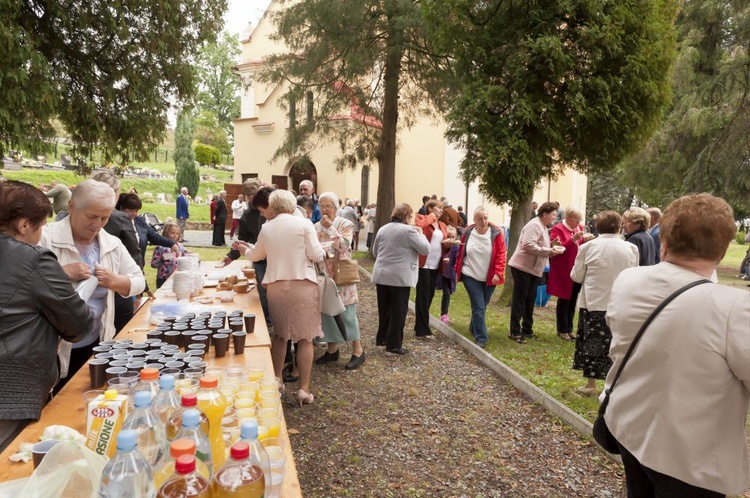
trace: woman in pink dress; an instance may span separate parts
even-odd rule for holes
[[[554,226],[550,232],[550,240],[565,248],[564,252],[550,259],[550,270],[548,275],[547,292],[558,298],[556,311],[557,333],[559,338],[566,341],[574,341],[573,326],[577,298],[582,285],[574,282],[570,276],[578,251],[578,245],[594,237],[590,234],[586,234],[581,223],[584,214],[577,208],[569,207],[564,210],[563,221]]]

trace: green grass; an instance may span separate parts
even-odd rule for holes
[[[555,312],[556,300],[552,298],[545,308],[536,308],[534,315],[534,330],[537,337],[522,346],[508,340],[510,308],[498,303],[503,288],[499,286],[494,293],[486,314],[489,339],[487,346],[488,352],[553,397],[591,422],[595,419],[598,409],[598,402],[596,398],[582,397],[574,391],[586,383],[580,372],[572,369],[573,356],[575,348],[574,343],[560,340],[556,335]],[[449,314],[452,328],[473,341],[473,337],[468,330],[471,312],[468,296],[460,282],[451,299]],[[748,247],[732,243],[718,270],[720,283],[748,290],[746,282],[736,278],[738,267]],[[356,252],[354,256],[362,267],[372,271],[373,261],[366,258],[366,252]],[[430,311],[433,316],[440,317],[441,292],[437,291]],[[598,386],[603,389],[603,381],[598,381]],[[412,289],[411,300],[416,296]]]
[[[55,180],[68,185],[73,185],[85,179],[69,171],[59,171],[39,170],[27,168],[20,171],[13,171],[3,170],[3,174],[7,179],[23,181],[35,185],[42,183],[47,184]],[[121,191],[126,192],[135,187],[140,196],[149,191],[155,198],[158,193],[172,194],[173,198],[176,197],[176,184],[174,180],[145,179],[132,177],[126,177],[121,179]],[[222,181],[201,182],[199,194],[206,200],[206,190],[216,193],[224,187],[224,182],[232,182],[231,173],[219,171],[209,168],[201,168],[201,174],[214,174]],[[161,204],[157,203],[144,202],[141,212],[154,212],[162,221],[167,217],[175,218],[175,207],[174,203]],[[194,204],[190,206],[191,221],[198,222],[208,222],[211,214],[207,203],[201,205]],[[173,164],[170,175],[174,169]]]

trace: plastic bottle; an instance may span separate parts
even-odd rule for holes
[[[164,426],[156,415],[151,407],[151,393],[147,391],[140,391],[135,394],[135,407],[123,424],[123,429],[132,429],[136,431],[138,435],[138,446],[141,452],[153,469],[159,468],[167,446]]]
[[[208,419],[209,427],[208,436],[212,449],[212,457],[214,468],[220,467],[226,459],[226,447],[223,436],[221,423],[227,404],[226,398],[218,389],[218,378],[209,374],[200,379],[200,388],[198,392],[198,408],[205,413]]]
[[[209,471],[209,476],[213,475],[212,448],[207,435],[200,427],[200,417],[201,413],[198,410],[190,409],[183,412],[182,419],[182,428],[178,434],[176,439],[188,439],[195,442],[195,454],[197,459],[205,464]]]
[[[181,407],[173,413],[166,425],[166,434],[169,441],[174,440],[182,427],[182,417],[185,410],[192,409],[197,409],[197,394],[184,394],[181,398]],[[199,410],[201,414],[201,421],[200,426],[205,434],[209,434],[209,423],[206,414]]]
[[[240,441],[245,442],[249,445],[251,454],[255,454],[264,476],[265,481],[266,495],[270,491],[271,479],[271,468],[269,456],[265,448],[258,439],[258,422],[254,419],[248,419],[241,422],[240,433]]]
[[[170,444],[169,453],[163,460],[163,464],[158,470],[154,472],[154,477],[155,487],[157,490],[175,473],[175,463],[178,457],[185,455],[195,456],[196,450],[195,442],[189,439],[176,439]],[[203,462],[196,458],[196,471],[208,480],[210,480],[210,475],[209,470]]]
[[[175,464],[175,474],[167,480],[159,490],[157,494],[158,498],[209,498],[210,494],[209,481],[196,470],[196,458],[191,455],[180,455]]]
[[[152,472],[151,467],[137,447],[138,435],[134,430],[127,430],[123,429],[117,434],[116,452],[112,458],[108,461],[103,470],[102,477],[98,493],[98,498],[135,497],[154,498],[156,494],[152,479]]]
[[[134,404],[135,394],[141,391],[148,391],[151,395],[151,400],[154,400],[159,390],[159,371],[152,368],[143,368],[140,372],[140,380],[133,386],[129,392],[129,399],[131,406]]]
[[[251,451],[247,442],[241,441],[231,446],[230,457],[222,467],[215,474],[211,484],[211,498],[241,497],[246,498],[263,498],[265,490],[265,483],[263,472],[257,459]]]
[[[152,408],[164,425],[166,426],[172,414],[180,408],[180,400],[174,388],[175,384],[174,376],[170,375],[164,375],[158,379],[159,386],[159,390],[152,400]]]

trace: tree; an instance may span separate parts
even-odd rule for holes
[[[632,205],[634,199],[631,190],[620,183],[619,178],[620,173],[616,170],[599,170],[590,172],[587,179],[587,196],[586,211],[589,218],[604,210],[611,210],[622,213]]]
[[[195,154],[193,150],[193,127],[191,114],[184,109],[178,116],[175,132],[175,150],[173,156],[175,164],[175,173],[178,190],[186,186],[193,197],[198,193],[198,188],[200,180],[200,175],[199,170],[195,163]]]
[[[674,56],[674,35],[671,22],[676,9],[674,0],[623,0],[615,2],[600,0],[556,1],[542,3],[495,0],[430,0],[425,3],[425,20],[435,44],[451,56],[453,72],[458,90],[449,110],[447,138],[467,151],[461,167],[465,183],[479,179],[479,188],[495,203],[511,202],[514,213],[528,213],[534,186],[540,178],[555,178],[566,166],[585,171],[611,168],[627,154],[637,150],[658,126],[660,115],[670,99],[668,72]],[[512,216],[509,254],[515,249],[517,238],[528,217]]]
[[[285,141],[274,157],[305,156],[321,142],[330,141],[338,143],[341,153],[337,164],[338,168],[355,167],[377,161],[379,170],[376,229],[388,221],[394,203],[397,133],[398,125],[409,126],[417,115],[432,115],[436,110],[430,101],[441,94],[442,87],[437,84],[441,59],[432,57],[430,45],[424,36],[419,2],[410,0],[302,0],[298,2],[281,2],[291,4],[275,18],[277,33],[274,37],[288,47],[289,53],[273,55],[267,61],[267,70],[257,75],[261,81],[287,85],[284,97],[290,118],[290,126]],[[297,104],[307,112],[297,114]]]
[[[218,40],[204,43],[196,62],[199,89],[196,100],[196,109],[212,113],[226,136],[233,137],[233,132],[232,120],[240,116],[240,83],[232,70],[239,62],[241,53],[239,37],[235,34],[223,32]],[[222,150],[218,145],[210,143],[215,146]],[[223,152],[229,154],[231,150]]]
[[[226,132],[217,119],[216,115],[212,111],[201,110],[197,114],[194,120],[195,132],[195,139],[199,142],[216,148],[219,153],[224,154],[231,154],[232,150]]]
[[[664,206],[677,197],[694,191],[706,191],[725,198],[738,212],[750,212],[750,74],[750,3],[725,0],[684,1],[677,19],[679,53],[672,75],[675,99],[659,130],[641,150],[623,162],[621,181],[633,187],[637,196],[652,205]]]
[[[126,163],[134,158],[145,158],[162,137],[167,124],[167,111],[172,103],[187,100],[195,91],[193,60],[200,46],[222,27],[226,0],[133,0],[126,2],[111,2],[103,0],[73,0],[62,2],[19,0],[0,0],[0,45],[0,87],[4,90],[0,103],[0,138],[21,146],[38,147],[53,134],[51,119],[58,119],[66,129],[78,152],[87,155],[92,147],[101,148],[107,161],[115,157]]]

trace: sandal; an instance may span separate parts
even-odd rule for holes
[[[523,337],[522,335],[518,336],[515,336],[509,335],[508,338],[520,344],[526,344],[527,342]]]
[[[562,340],[567,341],[569,342],[574,340],[575,339],[571,338],[569,334],[565,333],[557,333],[558,337]]]

